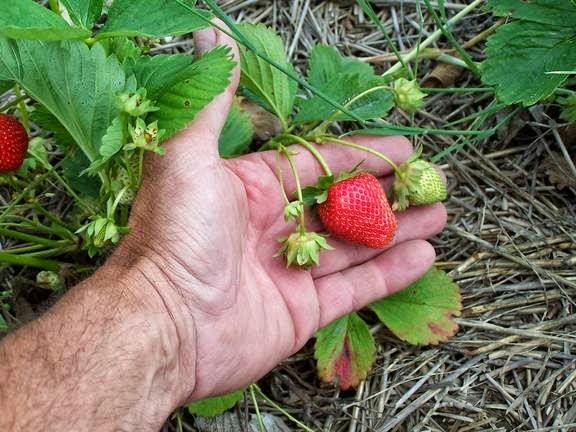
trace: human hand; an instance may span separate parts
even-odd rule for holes
[[[286,267],[282,258],[273,258],[280,246],[278,239],[287,236],[295,227],[284,222],[282,215],[284,206],[276,173],[276,152],[260,152],[229,160],[221,160],[218,155],[218,138],[238,83],[239,72],[236,68],[230,87],[204,110],[188,128],[166,143],[166,155],[148,157],[144,180],[134,205],[131,222],[132,231],[118,249],[116,258],[130,260],[154,287],[171,318],[178,339],[179,397],[182,402],[228,392],[254,382],[281,361],[301,348],[318,329],[335,319],[405,287],[422,276],[434,262],[435,254],[431,245],[424,240],[438,233],[446,223],[446,213],[442,204],[412,208],[400,214],[396,239],[384,250],[374,250],[329,238],[329,243],[337,249],[322,254],[320,266],[309,272]],[[399,164],[410,156],[412,149],[406,138],[354,137],[355,141],[383,152]],[[355,150],[327,145],[320,150],[335,172],[351,168],[363,155]],[[300,147],[291,147],[299,153],[294,157],[304,184],[314,184],[322,171],[312,155]],[[237,57],[237,48],[230,38],[212,29],[197,34],[196,44],[202,51],[221,43],[231,45]],[[363,167],[375,173],[386,186],[392,184],[391,171],[381,160],[368,159]],[[309,230],[321,230],[319,223],[312,220],[308,223]],[[294,182],[288,177],[285,186],[289,192],[294,191]],[[283,160],[282,170],[288,174],[287,164]]]

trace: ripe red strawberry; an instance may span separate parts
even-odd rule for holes
[[[25,129],[15,117],[0,113],[0,173],[12,171],[18,169],[22,164],[27,152],[29,139]]]
[[[397,227],[397,219],[391,208],[381,185],[376,177],[367,173],[361,173],[336,182],[328,188],[326,200],[318,205],[318,212],[320,219],[328,231],[335,236],[346,240],[373,248],[383,248],[393,240]]]

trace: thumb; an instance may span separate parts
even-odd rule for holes
[[[225,45],[231,47],[231,53],[236,64],[231,76],[229,85],[225,91],[216,97],[200,112],[196,116],[192,123],[185,129],[173,137],[171,147],[182,148],[182,151],[189,151],[192,144],[196,155],[201,152],[211,156],[218,156],[218,139],[227,117],[240,79],[239,52],[235,41],[229,36],[215,28],[210,28],[195,32],[194,37],[197,55],[201,55],[218,46]],[[224,23],[219,20],[213,21],[221,27],[225,27]]]

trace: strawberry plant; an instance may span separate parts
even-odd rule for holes
[[[307,271],[321,262],[323,253],[330,253],[332,237],[374,248],[384,248],[393,241],[398,223],[394,211],[404,211],[409,206],[435,203],[446,199],[446,188],[438,171],[417,152],[409,161],[398,167],[389,156],[350,140],[355,134],[418,134],[421,130],[388,123],[384,119],[394,108],[411,115],[421,107],[426,96],[408,70],[379,74],[369,64],[340,54],[335,48],[323,45],[314,46],[304,79],[289,62],[281,38],[264,25],[234,24],[212,0],[206,2],[212,13],[196,8],[194,1],[176,0],[52,1],[51,10],[32,0],[18,0],[0,13],[0,88],[3,93],[12,88],[15,98],[1,108],[0,129],[1,166],[5,182],[21,191],[0,218],[0,235],[32,242],[33,251],[0,251],[0,262],[39,268],[38,284],[56,291],[63,289],[62,277],[83,269],[77,265],[64,265],[55,258],[77,253],[79,245],[91,257],[107,254],[126,232],[130,207],[142,177],[145,152],[164,153],[163,143],[193,120],[203,107],[227,87],[234,63],[227,48],[217,47],[195,59],[185,54],[151,54],[155,40],[189,33],[209,25],[213,14],[225,21],[240,44],[241,83],[235,104],[228,117],[220,139],[220,153],[225,158],[256,150],[274,150],[287,162],[290,173],[279,171],[281,185],[288,174],[296,181],[296,194],[280,191],[285,201],[284,219],[294,231],[278,244],[278,258],[297,271]],[[460,314],[459,290],[445,273],[434,269],[407,290],[371,305],[372,312],[400,339],[413,344],[433,344],[445,340],[457,330],[451,316]],[[332,323],[317,334],[315,350],[320,378],[344,388],[357,385],[373,366],[376,346],[363,314],[353,313]],[[41,181],[51,175],[74,201],[74,207],[64,221],[34,201],[33,187],[23,186],[32,175]],[[324,171],[315,185],[302,185],[294,155],[302,150],[312,153]],[[334,172],[322,156],[324,146],[344,146],[358,151],[347,172]],[[254,115],[244,108],[241,101],[249,101],[278,122],[278,130],[257,141]],[[378,158],[393,169],[396,183],[386,190],[374,176],[361,169],[365,158]],[[192,406],[191,413],[214,413],[235,403],[240,396],[236,395]],[[310,231],[306,210],[315,213],[328,233]],[[26,220],[18,211],[31,208],[25,203],[33,203],[34,216]],[[28,146],[28,135],[36,135]],[[437,130],[439,134],[455,131]],[[12,117],[18,116],[23,126]]]

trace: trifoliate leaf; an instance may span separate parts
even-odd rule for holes
[[[221,157],[231,157],[243,154],[248,148],[252,141],[254,134],[254,126],[249,115],[241,109],[237,104],[233,104],[227,118],[219,139],[219,152]]]
[[[188,78],[174,85],[162,95],[158,101],[158,106],[160,110],[150,115],[151,121],[158,121],[159,128],[166,130],[166,138],[187,126],[204,107],[227,88],[234,65],[233,61],[230,56],[230,51],[228,47],[220,46],[204,54],[201,58],[194,62]]]
[[[374,76],[374,71],[371,65],[352,57],[344,57],[333,47],[325,45],[316,45],[312,51],[310,59],[308,75],[308,81],[312,86],[320,87],[325,85],[333,80],[344,75],[356,75],[370,79]]]
[[[0,17],[0,36],[18,39],[47,40],[82,39],[90,36],[90,31],[83,29],[69,26],[60,16],[32,0],[22,0],[12,1],[4,0],[1,10]]]
[[[487,58],[483,65],[483,80],[486,84],[495,86],[498,98],[506,104],[521,103],[526,106],[533,104],[551,95],[558,86],[567,79],[568,74],[559,72],[576,70],[576,5],[566,0],[533,0],[529,2],[518,0],[491,0],[491,4],[495,9],[495,13],[504,15],[510,13],[519,20],[513,21],[500,27],[493,36],[488,39],[486,48]]]
[[[412,344],[435,344],[446,340],[456,332],[458,327],[451,317],[461,315],[461,299],[458,287],[446,273],[433,267],[424,276],[404,290],[374,303],[370,307],[384,324],[400,339]]]
[[[0,38],[0,80],[13,80],[20,84],[27,94],[47,108],[67,130],[77,144],[91,161],[97,158],[101,140],[112,120],[117,115],[116,94],[126,88],[126,76],[116,57],[107,57],[102,46],[96,42],[90,49],[84,42],[76,41],[50,42],[17,40]]]
[[[187,405],[186,407],[191,414],[206,417],[213,417],[221,414],[235,406],[243,397],[243,390],[239,390],[225,395],[204,399]]]
[[[199,9],[192,11],[175,0],[115,0],[109,10],[107,22],[97,35],[101,37],[124,36],[140,36],[156,38],[172,35],[180,35],[193,32],[207,26],[205,18],[209,20],[211,16],[209,12]],[[194,6],[195,1],[184,0],[181,2],[191,7]],[[204,20],[197,15],[204,16]]]
[[[61,0],[62,3],[66,8],[70,16],[75,23],[88,29],[91,29],[101,14],[103,6],[103,0]]]
[[[374,361],[376,349],[375,343],[367,325],[356,313],[351,313],[333,322],[316,333],[315,354],[319,376],[324,382],[337,383],[342,390],[357,386],[367,375]]]
[[[257,56],[250,50],[240,44],[241,64],[241,84],[258,98],[262,99],[265,103],[264,108],[271,109],[285,124],[293,109],[297,88],[297,83],[267,62]],[[242,24],[238,26],[244,37],[262,53],[283,67],[294,72],[294,68],[288,60],[285,51],[284,45],[280,37],[272,30],[263,25]]]

